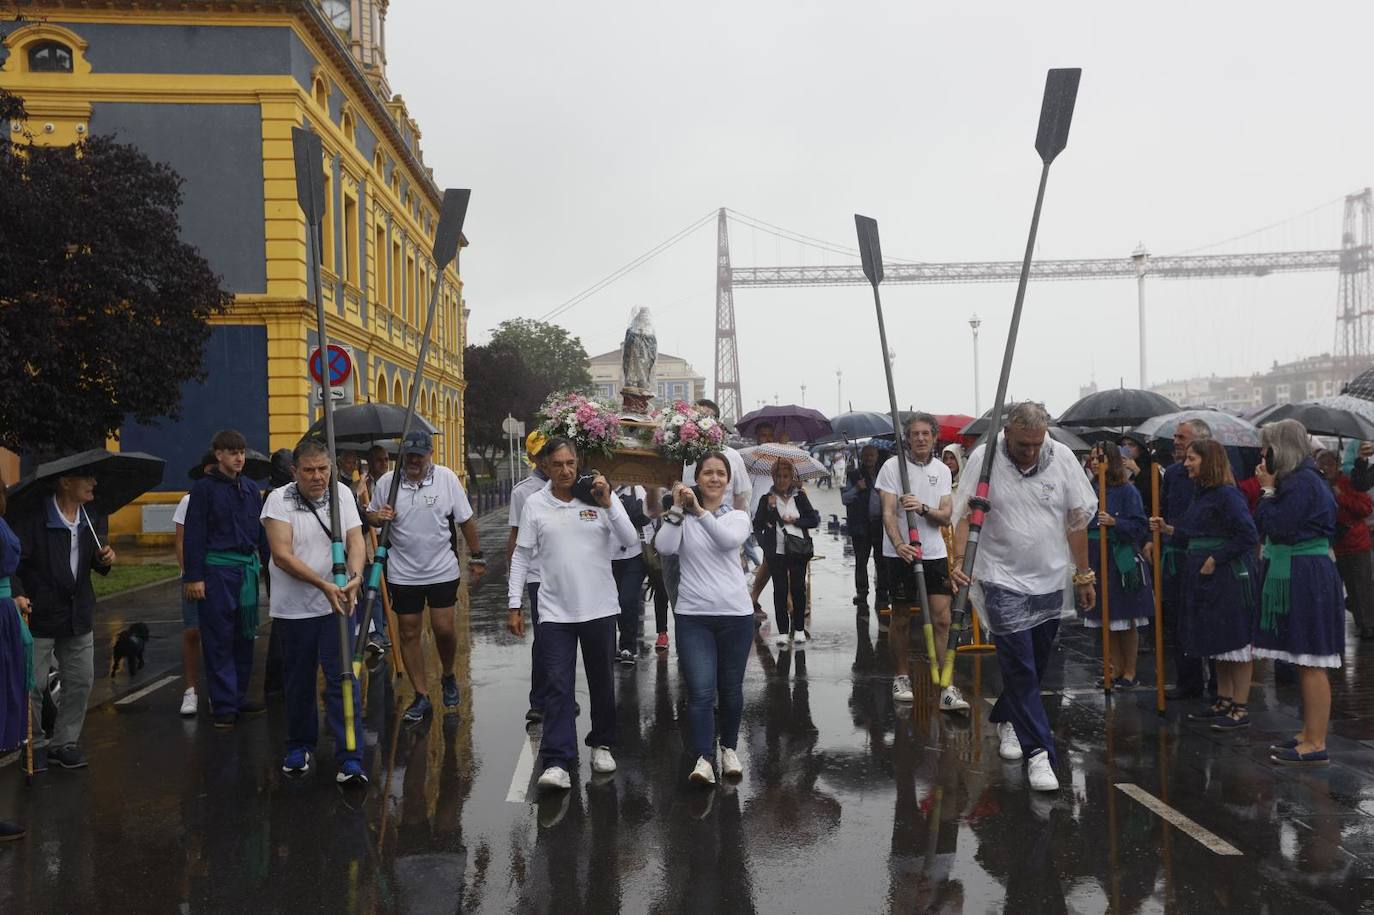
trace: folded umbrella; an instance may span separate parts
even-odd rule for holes
[[[1354,439],[1362,441],[1374,441],[1374,421],[1356,411],[1318,402],[1277,404],[1252,420],[1260,427],[1286,419],[1296,419],[1306,428],[1309,434]]]
[[[333,411],[336,441],[371,442],[378,439],[396,439],[402,436],[406,410],[396,405],[370,403],[343,407]],[[325,424],[322,418],[310,427],[305,437],[324,440]],[[414,424],[433,434],[440,434],[439,430],[417,414],[414,419]]]
[[[1119,388],[1099,391],[1088,395],[1071,405],[1057,420],[1061,426],[1078,427],[1114,427],[1122,429],[1135,426],[1153,417],[1179,411],[1181,407],[1166,397],[1148,390]]]
[[[57,479],[63,476],[88,475],[95,477],[96,484],[91,508],[103,514],[111,514],[162,483],[165,463],[162,459],[142,452],[110,452],[103,449],[93,449],[40,464],[34,473],[13,484],[7,491],[8,511],[38,510],[45,498],[54,491]]]
[[[1185,410],[1154,417],[1141,423],[1132,432],[1152,440],[1171,440],[1180,422],[1189,420],[1200,419],[1212,429],[1212,438],[1227,447],[1255,448],[1259,446],[1258,430],[1253,424],[1239,417],[1214,410]]]
[[[780,461],[786,461],[792,463],[798,480],[807,481],[829,478],[831,472],[807,452],[794,446],[771,443],[741,449],[740,454],[744,459],[747,472],[752,476],[771,476],[775,464]]]
[[[812,442],[832,433],[832,423],[819,411],[797,405],[796,404],[767,406],[751,412],[736,421],[736,428],[740,435],[753,437],[758,425],[766,422],[773,424],[775,436],[784,436],[793,441]]]

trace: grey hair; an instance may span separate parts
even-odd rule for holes
[[[938,434],[939,426],[939,422],[933,415],[926,412],[915,412],[906,418],[902,425],[903,436],[909,435],[911,427],[917,423],[924,423],[929,426],[933,434]]]
[[[1287,419],[1263,426],[1260,430],[1260,448],[1273,448],[1275,476],[1280,481],[1294,471],[1309,457],[1309,437],[1306,429],[1301,422],[1294,419]]]
[[[1006,415],[1005,426],[1031,431],[1047,430],[1052,421],[1050,416],[1043,404],[1031,401],[1023,401],[1012,406]]]
[[[1204,420],[1198,419],[1189,419],[1180,424],[1188,426],[1192,431],[1194,435],[1194,439],[1198,441],[1205,441],[1213,439],[1212,429]]]
[[[299,463],[303,458],[320,454],[324,454],[332,466],[334,459],[329,453],[326,443],[314,438],[307,437],[301,440],[292,453],[294,463]]]

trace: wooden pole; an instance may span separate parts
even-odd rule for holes
[[[1098,588],[1101,618],[1103,668],[1103,688],[1105,693],[1112,693],[1112,671],[1110,638],[1109,582],[1110,578],[1109,557],[1109,527],[1099,523],[1099,568],[1101,573]],[[1098,464],[1099,511],[1103,513],[1107,512],[1107,462],[1104,455],[1100,457]]]
[[[1157,530],[1152,533],[1154,605],[1155,609],[1154,631],[1156,670],[1156,699],[1157,713],[1162,716],[1166,709],[1165,682],[1164,642],[1162,612],[1162,569],[1163,563],[1161,534]],[[1151,517],[1160,517],[1160,482],[1162,471],[1158,463],[1151,463]]]
[[[25,697],[26,711],[26,728],[27,732],[25,745],[26,785],[31,786],[34,773],[33,752],[33,706],[32,691]],[[29,613],[20,611],[24,626],[28,628]],[[35,664],[35,689],[38,685],[38,672]],[[43,678],[46,679],[46,671]]]

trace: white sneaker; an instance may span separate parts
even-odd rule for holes
[[[780,647],[784,647],[789,645],[791,641],[789,634],[785,633],[779,633],[775,638],[775,644]]]
[[[195,688],[188,688],[183,694],[179,712],[182,717],[193,717],[197,714],[198,706],[198,697]]]
[[[609,748],[604,746],[593,748],[591,760],[592,768],[595,773],[610,773],[616,771],[617,765]]]
[[[910,676],[900,675],[893,678],[892,692],[894,701],[909,703],[914,701],[914,694],[912,688]]]
[[[1029,758],[1028,768],[1029,782],[1032,789],[1039,791],[1057,791],[1060,787],[1059,782],[1052,768],[1046,751],[1040,750]]]
[[[546,768],[539,778],[537,783],[540,788],[568,789],[572,786],[569,774],[565,769],[559,766],[551,766]]]
[[[714,772],[710,763],[705,757],[698,757],[696,764],[689,777],[692,782],[704,784],[715,784],[716,780]]]
[[[730,748],[722,748],[721,755],[721,766],[723,774],[728,777],[741,777],[744,771],[741,763],[735,750]]]
[[[957,687],[949,686],[942,690],[939,703],[940,710],[947,712],[960,712],[969,710],[969,704],[962,696]]]
[[[794,638],[794,645],[803,645],[809,640],[804,630],[796,630]]]
[[[999,754],[1002,759],[1015,761],[1022,758],[1023,752],[1013,725],[1009,722],[1002,722],[997,725],[999,741]]]

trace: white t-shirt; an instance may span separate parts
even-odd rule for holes
[[[933,455],[925,465],[916,464],[904,455],[911,493],[923,503],[937,509],[943,497],[952,494],[951,472],[937,456]],[[915,515],[917,526],[922,545],[922,556],[926,559],[938,559],[947,557],[947,549],[940,529],[923,516]],[[875,480],[877,491],[902,496],[898,461],[892,458],[883,464]],[[884,528],[883,554],[887,557],[896,557],[897,553]],[[899,526],[905,514],[899,507]]]
[[[290,524],[292,531],[292,551],[295,556],[323,578],[330,579],[333,566],[328,502],[323,500],[312,507],[298,494],[296,483],[273,489],[265,501],[260,517]],[[319,589],[293,576],[276,564],[275,557],[269,564],[271,583],[270,617],[282,619],[301,619],[327,615],[332,612],[328,600]],[[347,487],[340,483],[336,487],[342,533],[346,537],[348,532],[362,526],[355,500]]]
[[[777,510],[779,517],[799,517],[799,511],[796,505],[796,490],[791,490],[787,495],[778,495],[769,489],[768,494],[777,496]],[[775,553],[782,554],[786,552],[786,539],[781,533],[791,534],[798,537],[806,537],[803,529],[792,523],[782,523],[781,530],[776,538]]]
[[[637,544],[639,536],[619,500],[612,497],[610,510],[574,499],[566,503],[553,496],[550,484],[526,500],[517,537],[517,551],[508,585],[508,607],[520,607],[525,577],[523,564],[528,558],[524,551],[533,551],[539,558],[541,581],[539,595],[539,622],[576,623],[617,615],[620,611],[616,586],[609,559],[619,546]]]
[[[82,509],[78,507],[76,521],[69,521],[56,505],[56,499],[52,498],[55,514],[69,530],[69,564],[73,580],[76,580],[79,566],[79,555],[80,549],[79,544],[82,516]]]
[[[740,573],[739,550],[751,533],[751,520],[746,512],[721,506],[714,515],[686,516],[680,525],[663,523],[654,543],[661,554],[680,556],[680,580],[674,614],[679,615],[751,615],[753,611],[746,580]]]
[[[509,527],[519,528],[524,507],[529,498],[547,485],[547,478],[536,474],[532,474],[512,487],[509,510]],[[537,555],[532,557],[526,575],[526,584],[536,584],[540,582],[538,559]]]
[[[174,525],[184,526],[191,494],[189,492],[182,497],[174,511],[172,518]]]
[[[460,576],[458,559],[451,545],[450,517],[455,525],[460,525],[473,516],[473,511],[457,475],[445,466],[433,465],[429,474],[416,485],[403,475],[395,508],[396,512],[390,531],[391,544],[387,562],[387,580],[393,583],[404,585],[428,585],[457,580]],[[376,512],[385,506],[393,472],[388,472],[379,480],[368,508],[368,512]]]
[[[749,505],[753,489],[743,456],[736,449],[726,446],[721,450],[730,466],[731,476],[729,494],[733,503],[735,496],[742,496],[744,505]],[[695,484],[696,463],[684,464],[682,481],[690,486]]]

